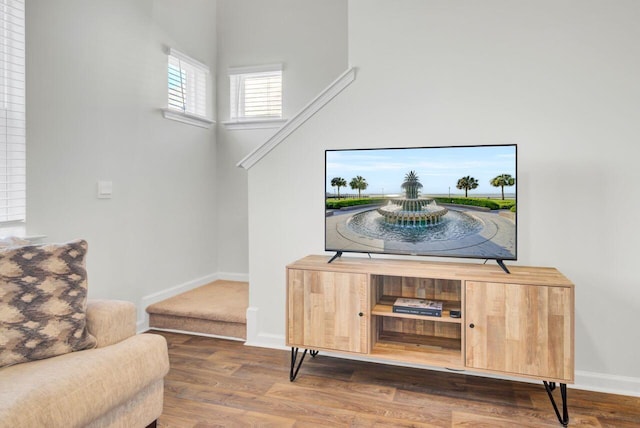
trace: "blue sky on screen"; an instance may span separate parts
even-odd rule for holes
[[[479,187],[469,192],[469,196],[484,194],[499,194],[501,189],[489,185],[491,179],[500,174],[509,174],[516,178],[516,146],[501,146],[449,147],[326,151],[326,192],[335,193],[335,188],[331,186],[331,179],[335,177],[343,177],[348,183],[357,175],[364,177],[369,185],[364,193],[371,194],[402,194],[401,184],[409,171],[414,170],[423,186],[421,194],[426,195],[442,194],[463,195],[465,191],[456,189],[457,180],[468,175],[478,179]],[[515,193],[516,186],[505,187],[505,193]],[[341,194],[353,192],[348,186],[341,189]]]

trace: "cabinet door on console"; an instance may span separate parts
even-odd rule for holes
[[[467,367],[537,377],[541,379],[554,380],[566,383],[573,382],[574,373],[573,362],[573,288],[561,287],[467,281],[465,290],[466,322],[466,353],[465,358]]]
[[[319,348],[362,353],[368,353],[368,334],[369,312],[367,306],[367,274],[329,272],[289,269],[288,274],[288,305],[287,336],[288,346],[301,347],[311,349]]]

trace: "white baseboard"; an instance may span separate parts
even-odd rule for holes
[[[286,350],[290,349],[285,346],[285,337],[281,335],[264,333],[259,331],[259,309],[256,307],[249,307],[246,312],[247,326],[247,338],[244,345],[250,346]]]
[[[571,386],[576,389],[580,389],[599,392],[640,397],[640,378],[606,374],[577,370],[575,371],[575,384]]]
[[[218,279],[223,280],[234,281],[245,282],[249,282],[249,274],[238,273],[224,272],[220,272],[216,275],[218,275]]]
[[[247,307],[246,315],[247,335],[247,342],[251,341],[254,342],[256,338],[259,334],[258,321],[258,307]]]
[[[221,279],[218,273],[214,273],[165,289],[146,296],[143,296],[137,306],[137,328],[138,332],[149,330],[149,318],[145,308],[152,304],[174,296],[214,281],[220,279]]]
[[[283,350],[287,351],[291,349],[285,345],[284,336],[279,335],[261,334],[251,340],[246,339],[245,345],[249,346]]]

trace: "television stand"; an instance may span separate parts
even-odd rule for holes
[[[510,274],[510,272],[504,263],[505,262],[501,259],[496,259],[497,264],[500,266],[505,273]]]
[[[342,251],[337,251],[336,254],[331,257],[327,263],[329,264],[333,262],[336,259],[341,257],[342,255]]]
[[[559,422],[565,426],[569,422],[566,385],[574,382],[574,285],[555,268],[510,266],[511,273],[507,275],[496,265],[388,259],[340,258],[336,255],[327,264],[328,256],[308,256],[287,266],[287,310],[286,345],[292,349],[290,379],[295,380],[307,352],[313,357],[320,351],[366,356],[391,363],[401,363],[425,368],[434,367],[539,380],[543,382]],[[440,301],[443,305],[441,317],[394,312],[393,308],[396,298],[410,298]],[[556,404],[553,393],[559,384],[561,403]],[[451,317],[451,311],[458,311],[461,316]]]

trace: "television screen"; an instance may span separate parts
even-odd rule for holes
[[[516,209],[517,145],[479,145],[472,146],[372,149],[329,150],[325,152],[325,251],[399,254],[506,260],[517,260],[517,221]]]

